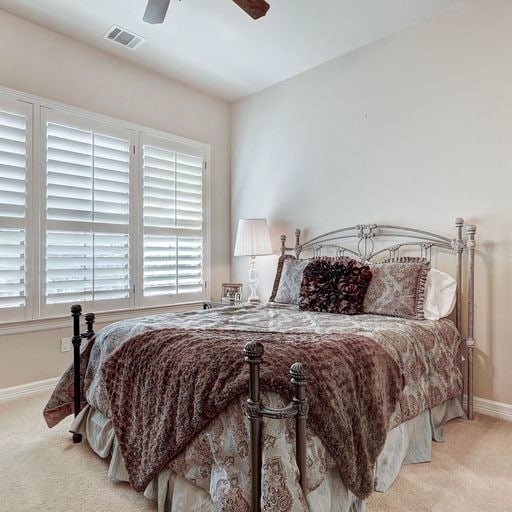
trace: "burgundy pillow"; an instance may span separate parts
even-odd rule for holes
[[[364,298],[372,276],[370,268],[348,257],[341,258],[318,258],[311,261],[304,270],[299,302],[299,309],[318,312],[341,313],[351,315],[363,313]]]

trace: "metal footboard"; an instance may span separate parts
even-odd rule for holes
[[[251,467],[251,512],[259,512],[261,508],[262,447],[261,432],[262,418],[281,419],[295,417],[296,423],[296,460],[300,475],[300,484],[305,496],[307,487],[306,454],[307,454],[306,421],[309,407],[305,394],[305,388],[308,376],[308,367],[301,363],[294,363],[290,368],[291,381],[295,389],[293,400],[285,407],[281,409],[263,406],[260,396],[260,367],[264,350],[263,344],[257,342],[248,342],[244,349],[245,361],[250,365],[249,396],[246,407],[246,413],[250,421]]]

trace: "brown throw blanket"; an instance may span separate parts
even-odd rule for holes
[[[258,340],[266,345],[261,375],[262,390],[278,392],[287,401],[292,393],[288,371],[291,364],[298,361],[309,364],[311,372],[306,393],[310,404],[309,423],[335,459],[345,485],[358,497],[365,498],[372,492],[374,465],[385,441],[389,422],[404,385],[399,367],[384,349],[369,339],[360,335],[334,334],[325,335],[190,329],[163,329],[145,332],[127,341],[107,359],[102,369],[111,406],[113,424],[131,483],[136,490],[142,491],[150,482],[187,444],[234,400],[248,391],[248,365],[243,362],[242,350],[245,343]]]

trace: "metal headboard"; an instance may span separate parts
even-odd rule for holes
[[[281,235],[281,256],[291,252],[298,258],[306,252],[310,252],[314,256],[326,255],[326,251],[336,257],[347,255],[364,262],[374,262],[382,259],[399,257],[403,251],[418,250],[420,256],[432,261],[432,248],[452,254],[456,257],[457,297],[455,311],[455,323],[461,335],[466,331],[467,363],[467,380],[466,384],[467,402],[467,418],[473,420],[473,352],[475,343],[474,336],[474,259],[476,226],[467,224],[464,231],[464,218],[455,218],[455,236],[451,238],[420,229],[383,224],[362,224],[334,230],[301,243],[301,229],[295,229],[295,247],[286,247],[286,235]],[[463,299],[463,256],[466,252],[467,263],[464,270],[465,278],[465,295]],[[462,325],[462,308],[467,307],[467,325]],[[385,245],[392,240],[392,245]]]

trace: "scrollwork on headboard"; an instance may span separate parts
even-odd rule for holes
[[[299,243],[301,232],[298,228],[295,233],[296,237],[296,244],[294,248],[286,248],[286,236],[281,236],[281,254],[294,250],[297,257],[310,250],[314,256],[324,255],[326,250],[330,250],[331,255],[336,256],[349,255],[361,261],[374,261],[379,258],[396,258],[400,256],[400,249],[417,247],[421,257],[431,260],[433,246],[451,252],[463,250],[464,244],[461,233],[457,231],[456,238],[450,238],[424,230],[391,225],[367,224],[360,224],[351,227],[343,228],[329,232],[311,239],[303,243]],[[377,247],[377,241],[382,242],[386,240],[393,240],[393,244],[382,247]],[[398,239],[404,239],[404,241],[397,242]],[[352,241],[352,248],[348,245]]]
[[[295,246],[291,248],[286,246],[286,235],[281,235],[281,256],[291,251],[298,258],[306,253],[315,257],[326,255],[337,257],[350,256],[363,262],[374,262],[384,259],[400,257],[402,251],[416,249],[420,256],[431,261],[433,248],[455,255],[456,261],[457,298],[455,312],[455,323],[460,333],[465,327],[468,365],[467,380],[467,393],[468,397],[467,414],[469,419],[473,419],[473,349],[475,342],[473,338],[474,328],[474,259],[476,226],[466,225],[466,238],[463,237],[464,218],[455,218],[455,237],[449,237],[421,229],[384,224],[362,224],[334,230],[301,243],[301,229],[295,229]],[[465,300],[468,314],[466,327],[462,323],[463,255],[467,253]]]

